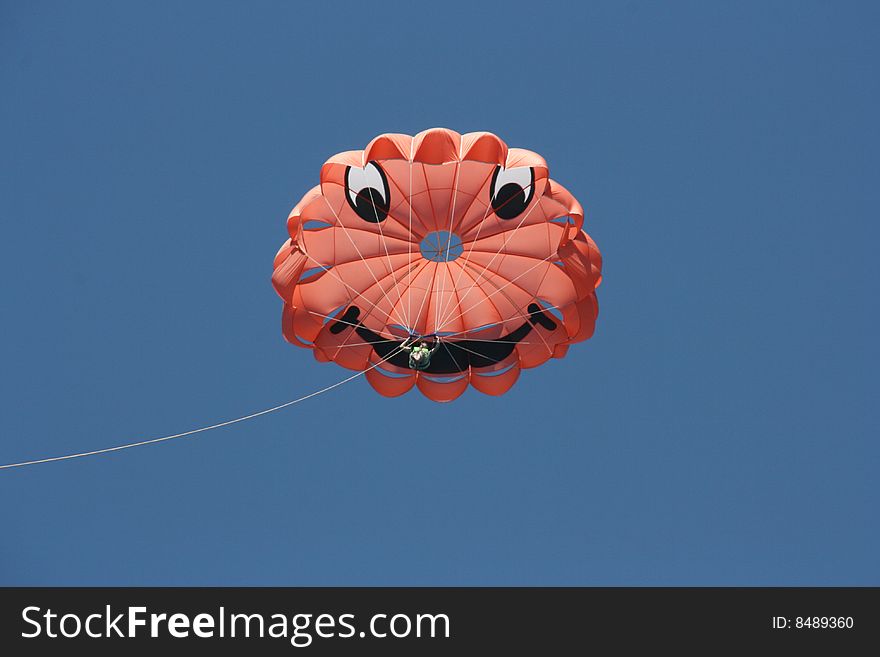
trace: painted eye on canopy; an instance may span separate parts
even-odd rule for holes
[[[530,167],[522,167],[507,169],[497,166],[490,187],[491,205],[497,216],[502,219],[508,220],[516,218],[526,209],[532,199],[534,192],[534,170]]]
[[[374,162],[370,162],[363,168],[350,166],[346,169],[345,178],[346,197],[350,205],[360,218],[371,223],[378,223],[386,219],[390,206],[390,196],[388,183],[385,175],[381,168]]]

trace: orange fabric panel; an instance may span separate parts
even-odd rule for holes
[[[485,394],[495,396],[501,395],[508,391],[519,378],[521,370],[518,366],[514,367],[498,375],[490,376],[481,375],[475,372],[472,374],[470,382],[475,389]]]
[[[456,132],[441,128],[434,128],[422,132],[414,137],[412,148],[414,153],[413,160],[427,164],[442,164],[459,160],[460,154],[460,144],[461,136]]]
[[[452,401],[462,395],[468,387],[469,383],[469,379],[466,373],[461,377],[448,382],[442,382],[433,380],[420,372],[415,383],[420,391],[428,398],[438,402],[447,402]]]
[[[404,394],[410,390],[416,383],[416,374],[414,373],[406,377],[392,377],[386,376],[377,371],[378,368],[367,371],[365,376],[372,387],[378,392],[384,396],[389,397],[396,397]]]

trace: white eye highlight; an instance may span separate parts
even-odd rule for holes
[[[521,167],[506,169],[499,166],[496,170],[490,187],[491,203],[496,215],[502,219],[512,219],[520,215],[530,203],[534,192],[534,170],[530,167]]]
[[[379,223],[385,219],[390,208],[389,189],[385,174],[375,162],[370,162],[363,168],[348,166],[345,176],[346,196],[351,208],[364,220],[371,223]]]

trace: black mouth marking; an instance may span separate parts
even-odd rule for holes
[[[432,374],[453,374],[466,371],[470,368],[480,368],[494,365],[502,361],[512,353],[517,343],[524,339],[532,330],[534,326],[539,325],[551,332],[558,326],[536,303],[528,305],[529,318],[520,327],[505,336],[493,340],[481,341],[469,340],[441,341],[441,347],[432,357],[429,366],[422,371]],[[405,341],[387,339],[372,331],[359,322],[360,309],[351,305],[342,316],[329,329],[333,335],[339,334],[348,328],[353,328],[362,339],[371,345],[378,356],[387,362],[404,369],[409,369],[409,358],[407,353],[401,349]]]

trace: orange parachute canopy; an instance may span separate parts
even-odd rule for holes
[[[452,401],[471,385],[482,393],[500,396],[514,384],[522,370],[565,355],[569,345],[591,337],[598,312],[595,290],[601,281],[601,253],[583,229],[583,208],[565,188],[549,178],[547,163],[535,152],[508,147],[498,136],[484,132],[461,134],[437,127],[415,135],[382,134],[362,150],[343,152],[332,157],[321,167],[320,184],[309,191],[288,215],[288,238],[275,257],[273,285],[283,300],[282,331],[288,342],[313,350],[315,358],[365,372],[366,378],[379,393],[393,398],[416,386],[433,401]],[[437,336],[439,344],[426,369],[412,369],[403,347],[422,337],[430,347]]]

